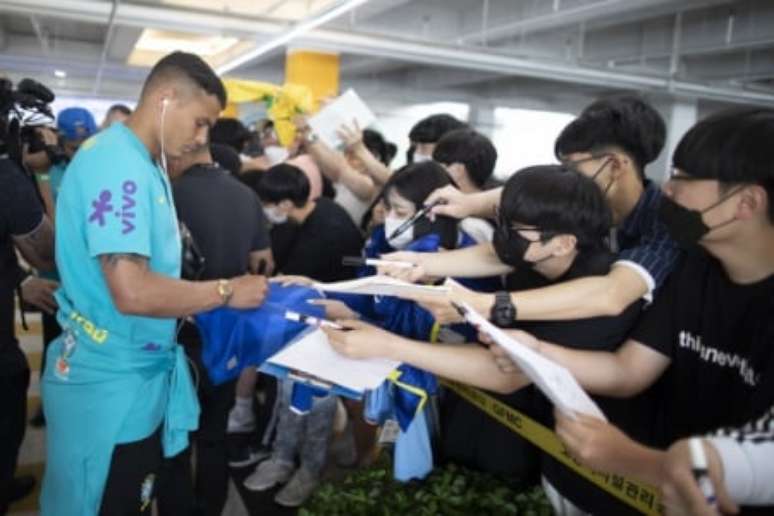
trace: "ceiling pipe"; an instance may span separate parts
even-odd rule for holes
[[[115,17],[120,1],[121,0],[113,0],[113,3],[109,19],[104,43],[95,79],[93,90],[94,95],[98,94],[101,86],[104,67],[107,59],[107,54],[112,40],[112,36],[115,29]]]
[[[255,60],[259,57],[273,50],[283,46],[295,39],[324,24],[329,22],[367,2],[369,0],[342,0],[332,7],[320,13],[307,17],[295,24],[288,30],[276,36],[270,40],[243,54],[236,57],[217,67],[216,72],[221,76],[239,67],[247,64]]]
[[[600,87],[665,92],[670,91],[668,78],[568,64],[519,58],[503,53],[400,38],[325,29],[316,29],[303,36],[302,41],[319,49],[405,61],[434,66],[443,66],[498,73],[504,76],[521,76],[570,83],[577,83]],[[275,33],[284,26],[261,18],[242,17],[159,6],[122,4],[116,14],[115,24],[203,33],[220,32],[243,38],[255,38],[257,33]],[[90,17],[95,17],[97,23],[104,23],[111,4],[81,0],[71,0],[66,3],[56,0],[0,0],[0,11],[25,12],[46,12],[48,16],[74,19],[85,21]],[[728,102],[774,105],[774,95],[737,88],[714,86],[686,81],[673,81],[674,93]]]

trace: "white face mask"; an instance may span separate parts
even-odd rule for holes
[[[433,157],[425,154],[418,153],[413,154],[413,162],[415,163],[419,163],[427,161],[432,161]]]
[[[413,225],[394,238],[390,238],[390,235],[399,227],[409,219],[407,218],[400,218],[389,215],[385,219],[385,235],[387,238],[389,245],[395,249],[400,250],[408,246],[414,239],[414,227]]]
[[[265,155],[272,165],[278,164],[283,162],[288,159],[289,153],[287,149],[283,147],[279,146],[272,145],[264,148],[264,153]]]
[[[288,216],[284,213],[279,210],[275,205],[271,207],[263,207],[263,211],[270,223],[275,224],[282,224],[287,222]]]

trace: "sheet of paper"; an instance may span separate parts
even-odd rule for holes
[[[393,360],[379,359],[356,360],[342,356],[331,347],[325,334],[320,329],[314,329],[269,358],[268,362],[302,372],[328,382],[359,392],[378,387],[400,363]]]
[[[471,306],[465,303],[459,303],[467,310],[466,319],[479,330],[487,334],[508,353],[521,369],[552,402],[557,407],[567,414],[577,412],[597,417],[606,420],[603,412],[578,383],[569,370],[536,352],[532,349],[509,336],[503,331],[476,312]]]
[[[418,285],[382,275],[375,275],[354,280],[331,283],[315,283],[312,287],[320,291],[358,294],[392,296],[407,298],[412,298],[418,296],[436,296],[440,297],[447,296],[450,290],[448,286]]]
[[[318,137],[331,148],[338,148],[342,143],[337,132],[342,125],[352,126],[353,120],[357,122],[360,129],[365,129],[375,121],[375,116],[353,89],[348,90],[323,108],[316,114],[308,119],[308,123]]]

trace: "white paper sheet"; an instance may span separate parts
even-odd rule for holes
[[[375,116],[353,89],[348,90],[323,108],[316,114],[308,119],[308,123],[318,137],[331,148],[338,148],[342,143],[337,133],[342,125],[352,126],[353,120],[357,121],[359,128],[363,130],[375,121]]]
[[[556,406],[570,416],[574,412],[586,414],[606,420],[603,412],[578,383],[569,370],[538,353],[508,335],[479,314],[467,303],[459,303],[467,311],[466,320],[478,329],[488,335],[509,354],[521,369],[552,402]]]
[[[394,296],[404,298],[412,298],[418,296],[434,296],[443,297],[448,295],[450,288],[446,286],[418,285],[382,275],[375,275],[354,280],[331,283],[314,283],[313,288],[325,292],[332,292],[373,295]]]
[[[394,369],[400,366],[400,362],[384,359],[374,359],[358,360],[345,357],[336,352],[330,345],[326,336],[321,330],[317,329],[306,334],[268,359],[268,362],[305,373],[325,381],[359,392],[378,387]]]

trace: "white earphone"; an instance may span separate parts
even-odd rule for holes
[[[165,152],[164,139],[165,116],[169,100],[166,96],[162,100],[161,125],[160,157],[161,163],[163,169],[165,174],[168,175],[167,161]]]

